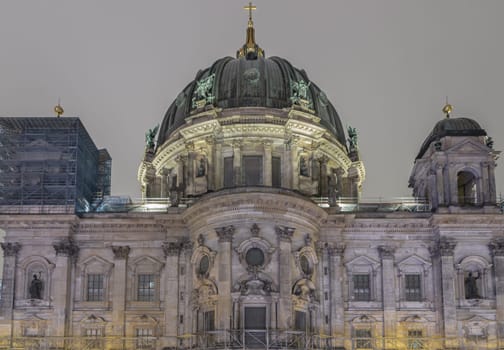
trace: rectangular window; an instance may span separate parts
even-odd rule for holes
[[[247,186],[254,186],[263,184],[263,165],[262,156],[243,156],[242,160],[243,168],[243,184]]]
[[[423,334],[422,330],[408,330],[408,349],[425,349],[424,341],[423,338]]]
[[[136,331],[136,347],[142,349],[149,349],[154,347],[155,343],[154,334],[153,329],[149,328],[137,328]]]
[[[155,289],[156,285],[155,280],[155,274],[139,274],[138,277],[138,292],[137,301],[155,301]]]
[[[279,188],[281,187],[281,158],[279,157],[272,157],[272,187]]]
[[[85,345],[86,349],[99,349],[103,348],[103,339],[99,339],[103,337],[103,329],[101,328],[87,328],[84,333],[85,341]]]
[[[204,331],[211,331],[215,330],[215,313],[212,309],[212,311],[208,311],[204,312]]]
[[[372,349],[371,329],[356,329],[355,332],[355,348],[358,349]]]
[[[353,276],[353,295],[355,301],[371,301],[370,284],[370,280],[368,274],[358,274]]]
[[[418,274],[408,274],[406,275],[405,276],[405,297],[406,301],[420,301],[422,300],[421,289],[421,276]]]
[[[87,301],[104,301],[104,274],[87,274]]]
[[[234,179],[233,172],[234,174],[233,168],[234,158],[232,157],[225,157],[224,160],[224,184],[223,182],[224,187],[233,187],[234,185]]]

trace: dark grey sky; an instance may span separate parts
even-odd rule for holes
[[[501,114],[504,97],[504,20],[504,0],[421,0],[353,1],[327,0],[258,0],[254,17],[257,41],[269,55],[286,57],[295,66],[306,70],[310,78],[324,90],[338,111],[345,127],[349,125],[358,128],[361,153],[367,170],[364,197],[389,197],[410,195],[407,183],[416,153],[435,123],[443,117],[441,111],[446,95],[455,107],[454,114],[473,117],[494,137],[496,150],[504,149],[504,119]],[[138,196],[137,169],[143,152],[145,131],[162,121],[166,109],[199,69],[207,67],[219,57],[233,55],[244,40],[247,13],[242,9],[246,1],[232,0],[197,1],[193,0],[134,1],[130,0],[43,1],[1,0],[0,8],[0,116],[50,116],[59,96],[67,116],[80,116],[98,146],[108,148],[113,158],[113,193]],[[504,173],[500,166],[497,170],[497,190],[504,193]]]

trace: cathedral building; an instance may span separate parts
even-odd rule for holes
[[[444,114],[420,146],[409,181],[413,194],[412,200],[366,203],[359,200],[366,174],[359,152],[357,130],[343,127],[340,117],[322,89],[305,72],[281,57],[270,57],[256,44],[251,5],[245,43],[233,57],[223,57],[197,73],[168,109],[159,127],[148,131],[144,156],[137,172],[144,200],[137,204],[123,197],[105,196],[69,212],[49,203],[34,203],[28,209],[20,203],[7,203],[0,212],[0,228],[3,232],[3,280],[0,309],[0,343],[3,348],[156,349],[504,349],[504,218],[497,199],[494,170],[499,153],[483,128],[474,119],[453,117],[451,105],[444,106]],[[111,174],[102,171],[92,188],[103,188]],[[51,137],[30,141],[51,150]],[[7,190],[16,181],[2,184]],[[51,209],[36,211],[37,205]],[[8,166],[4,155],[1,168]],[[64,116],[51,123],[64,122]],[[107,153],[101,160],[111,161]]]

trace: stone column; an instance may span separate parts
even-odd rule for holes
[[[446,204],[444,192],[443,169],[444,168],[442,164],[437,164],[436,167],[436,185],[438,200],[438,206],[442,206]]]
[[[329,257],[330,265],[329,263],[330,279],[330,289],[331,315],[330,319],[331,325],[331,335],[334,339],[333,346],[342,348],[344,345],[344,311],[343,288],[343,275],[344,275],[342,262],[345,246],[341,244],[336,244],[328,248]]]
[[[438,252],[440,256],[441,264],[442,296],[443,318],[445,345],[448,348],[455,348],[458,346],[457,333],[456,307],[455,288],[454,254],[454,251],[456,244],[455,242],[446,238],[441,238],[439,243]]]
[[[328,158],[328,157],[324,155],[317,160],[320,162],[320,175],[319,173],[320,179],[320,196],[327,196],[328,192],[327,166]]]
[[[2,297],[0,313],[4,320],[12,320],[14,301],[15,279],[17,267],[17,257],[22,245],[17,242],[6,242],[0,244],[3,251],[4,257],[3,275],[1,297]]]
[[[504,240],[503,238],[492,241],[489,246],[489,247],[493,257],[493,261],[495,278],[496,302],[496,316],[497,330],[498,344],[500,347],[504,346]]]
[[[290,329],[293,325],[293,314],[291,306],[291,290],[292,286],[291,271],[291,266],[292,248],[291,239],[295,230],[294,228],[282,226],[276,226],[275,228],[278,239],[279,269],[278,268],[279,294],[278,325],[278,328],[283,329]]]
[[[176,158],[177,168],[177,189],[179,192],[179,196],[184,194],[185,192],[186,180],[186,170],[187,156],[179,156]]]
[[[286,187],[288,188],[295,189],[295,190],[299,189],[299,171],[298,150],[298,146],[299,138],[292,136],[289,146],[289,151],[291,172],[289,173],[290,183],[291,186]]]
[[[233,169],[234,185],[236,186],[240,186],[242,182],[241,175],[241,164],[242,160],[241,149],[242,145],[240,141],[235,141],[233,144]]]
[[[222,153],[222,142],[216,142],[212,152],[214,161],[213,171],[214,186],[213,190],[217,190],[223,188],[224,172],[223,160]]]
[[[177,323],[179,319],[178,300],[180,298],[178,280],[180,243],[176,242],[164,242],[162,247],[165,257],[166,268],[165,275],[166,279],[164,300],[165,320],[164,319],[165,327],[164,332],[165,340],[163,343],[163,347],[170,347],[175,348],[177,345],[177,338],[178,332]],[[182,290],[181,293],[185,293]],[[189,297],[187,294],[185,297]]]
[[[457,175],[455,171],[455,165],[454,163],[450,163],[448,173],[450,186],[449,187],[450,192],[449,197],[450,198],[449,203],[450,205],[455,206],[460,205],[460,203],[458,203],[458,196],[457,179]]]
[[[55,269],[54,269],[52,285],[52,304],[54,309],[52,323],[52,336],[67,336],[71,325],[72,297],[72,268],[77,259],[79,249],[75,242],[70,238],[65,238],[53,245],[56,255]]]
[[[382,295],[384,322],[384,326],[383,333],[386,340],[386,348],[395,348],[394,342],[388,342],[387,339],[396,339],[396,297],[395,299],[396,289],[394,267],[394,256],[395,248],[388,246],[379,246],[378,249],[381,260],[382,272]]]
[[[486,206],[490,204],[490,198],[489,179],[488,168],[489,162],[481,162],[480,166],[481,172],[481,189],[480,193],[478,193],[477,203],[479,204],[480,203]]]
[[[163,198],[167,198],[168,196],[169,188],[168,179],[168,175],[169,173],[167,169],[162,169],[160,173],[161,177],[160,188],[160,197]]]
[[[263,185],[266,186],[272,186],[272,142],[269,140],[263,140]]]
[[[206,151],[207,157],[207,189],[210,190],[215,190],[216,188],[215,177],[216,173],[215,164],[215,158],[214,147],[215,143],[213,138],[209,137],[208,136],[205,140],[207,145],[207,153]]]
[[[112,328],[113,336],[118,336],[123,337],[126,335],[125,324],[125,318],[126,296],[127,288],[129,284],[127,280],[127,262],[130,250],[130,246],[111,246],[114,256],[114,266],[112,290],[113,299],[112,300]]]
[[[494,204],[497,200],[496,195],[495,174],[495,163],[493,162],[489,162],[488,167],[488,176],[489,196],[489,200],[490,204]]]
[[[187,158],[185,169],[185,188],[187,194],[194,194],[195,166],[197,156],[193,142],[186,142],[185,146],[188,153]]]
[[[215,230],[219,239],[218,266],[218,283],[219,293],[218,300],[217,329],[223,330],[232,328],[231,320],[232,318],[232,300],[231,296],[232,282],[232,242],[235,229],[231,224],[230,226],[218,228]]]

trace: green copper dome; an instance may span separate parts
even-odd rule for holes
[[[219,108],[258,107],[281,109],[290,107],[294,104],[303,104],[321,119],[320,123],[332,133],[342,145],[346,145],[344,130],[337,112],[323,91],[310,81],[305,71],[293,67],[287,60],[277,57],[266,58],[259,56],[253,59],[225,57],[218,60],[208,68],[198,72],[194,80],[187,85],[171,105],[166,113],[158,135],[158,145],[162,145],[176,129],[185,124],[185,119],[195,112],[202,105],[212,105]]]

